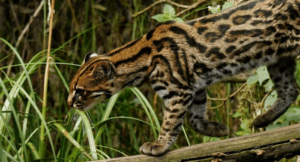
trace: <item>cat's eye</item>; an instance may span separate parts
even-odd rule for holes
[[[86,93],[84,90],[80,89],[76,89],[76,93],[75,96],[76,94],[82,96]]]
[[[95,67],[93,66],[89,68],[89,71],[92,72],[93,71]]]

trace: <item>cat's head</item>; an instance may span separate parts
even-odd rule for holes
[[[85,57],[82,66],[78,70],[71,81],[69,87],[68,106],[78,109],[88,109],[94,106],[98,102],[104,100],[108,98],[115,93],[114,80],[115,70],[113,64],[104,56],[99,55],[95,53],[88,53]]]

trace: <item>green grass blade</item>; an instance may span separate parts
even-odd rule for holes
[[[58,123],[54,123],[54,124],[58,130],[60,130],[63,135],[78,149],[88,158],[90,159],[88,160],[93,160],[93,158],[87,153],[83,147],[81,147],[81,145],[72,137],[62,125]]]
[[[0,153],[0,159],[2,162],[6,161],[4,155],[3,157],[3,153],[4,152]],[[0,151],[3,150],[2,145],[2,141],[0,137]]]
[[[32,84],[29,76],[29,72],[27,70],[23,61],[21,57],[14,47],[8,42],[2,38],[0,38],[0,41],[4,42],[6,45],[10,47],[10,48],[18,59],[19,60],[24,71],[23,71],[28,82],[29,83],[30,91],[33,92]],[[13,103],[10,103],[8,99],[8,98],[13,99],[18,91],[16,90],[11,91],[14,92],[11,94],[10,92],[10,94],[4,103],[4,106],[2,107],[2,111],[8,111],[10,110],[9,105]],[[4,119],[0,118],[0,131],[1,133],[4,126],[5,122],[5,120],[10,120],[10,115],[8,114],[4,114]],[[12,101],[11,99],[10,101]]]
[[[21,91],[24,96],[25,94],[25,96],[31,104],[35,110],[35,111],[38,115],[40,119],[44,125],[45,128],[48,136],[52,151],[54,158],[55,162],[57,160],[56,158],[56,154],[54,148],[53,142],[51,141],[53,141],[48,127],[46,122],[43,118],[42,115],[37,106],[26,91],[21,87],[18,84],[20,91]]]
[[[118,98],[120,93],[116,93],[118,94],[113,95],[110,99],[108,103],[104,113],[101,119],[101,121],[108,119],[109,116]]]
[[[14,162],[18,162],[16,159],[7,152],[4,150],[2,150],[3,155],[4,155],[10,159],[10,160]],[[2,161],[4,162],[7,160]]]
[[[157,117],[154,111],[153,110],[152,106],[150,104],[143,94],[140,92],[138,88],[134,87],[135,88],[131,88],[131,89],[137,97],[141,103],[149,119],[151,124],[151,128],[153,129],[154,135],[157,139],[157,132],[155,128],[156,126],[159,130],[160,129],[160,125]],[[154,120],[155,125],[154,125],[152,120]]]
[[[40,157],[37,151],[37,150],[34,145],[30,142],[28,143],[27,144],[27,145],[30,149],[35,160],[38,159],[40,159]]]
[[[79,127],[81,126],[82,118],[78,118],[75,125],[73,129],[70,133],[72,135],[77,131],[81,129]]]
[[[1,139],[0,137],[1,142],[0,140],[1,144],[0,144],[2,147],[2,142],[4,138],[5,142],[6,140],[9,145],[13,150],[13,151],[17,151],[15,146],[13,142],[12,144],[9,140],[4,134],[0,133],[0,134],[2,137]],[[20,155],[18,153],[15,155],[17,155],[19,159],[21,159]],[[16,157],[15,158],[16,160]]]
[[[33,135],[37,132],[39,128],[37,128],[32,132],[31,133],[28,137],[25,142],[27,144],[31,138],[32,136],[33,138]]]
[[[190,142],[186,133],[184,126],[182,126],[182,130],[186,139],[186,140],[188,144],[188,146],[190,146]]]
[[[97,151],[101,154],[98,155],[101,156],[102,159],[110,159],[110,158],[107,154],[100,150]],[[102,156],[103,155],[105,156]]]
[[[26,136],[27,126],[28,121],[28,117],[25,117],[23,123],[23,135]],[[25,114],[29,114],[30,106],[31,106],[30,102],[28,102],[25,110]],[[31,94],[32,99],[33,98],[33,94]]]
[[[128,156],[126,154],[116,149],[109,147],[104,146],[100,146],[98,147],[103,148],[111,150],[119,153],[123,155],[124,156]]]
[[[53,62],[53,64],[57,72],[57,73],[61,79],[63,83],[63,84],[69,93],[69,88],[68,84],[61,73],[57,66],[55,62]]]
[[[37,54],[30,60],[31,61],[27,64],[26,68],[29,69],[26,71],[25,70],[23,71],[14,85],[11,89],[9,93],[10,98],[12,99],[16,98],[16,97],[19,92],[19,87],[24,84],[24,83],[26,79],[25,75],[26,77],[27,71],[28,71],[29,74],[36,70],[37,68],[37,66],[31,66],[31,63],[35,61],[39,62],[43,62],[45,59],[45,57],[39,59],[39,57],[41,57],[42,52],[41,52]],[[0,132],[2,132],[6,121],[7,121],[10,119],[10,115],[8,112],[6,115],[5,113],[1,119],[0,117]],[[9,100],[6,99],[4,102],[4,106],[2,107],[2,111],[9,111]],[[35,101],[34,97],[33,100]]]
[[[25,63],[23,61],[21,57],[15,48],[8,42],[4,39],[2,38],[0,38],[0,40],[4,42],[6,45],[10,47],[10,48],[17,57],[19,61],[20,62],[23,69],[26,75],[25,78],[26,76],[30,89],[31,92],[34,92],[33,89],[30,77],[29,76],[29,71],[28,73],[26,66],[25,68]]]
[[[7,137],[13,137],[13,135],[11,133],[8,122],[7,124],[4,125],[4,127],[5,127],[7,131],[6,131],[8,134],[8,136],[4,136],[6,135],[2,134],[3,130],[2,133],[0,130],[0,136],[1,134],[2,138],[0,138],[0,142],[4,141],[2,140],[5,139],[9,145],[5,148],[7,149],[9,147],[13,149],[14,151],[18,151],[16,150],[16,146],[15,142],[11,143],[8,139]],[[18,158],[22,160],[20,154],[20,152],[18,152],[17,154],[16,152],[15,158]],[[3,121],[5,121],[4,118],[2,111],[0,111],[0,116],[2,120],[3,118]],[[9,111],[8,113],[10,113]]]
[[[81,116],[83,123],[85,127],[85,129],[89,143],[90,150],[93,160],[97,160],[98,159],[97,156],[96,146],[95,141],[93,135],[92,129],[90,125],[90,123],[86,115],[87,114],[85,114],[81,111],[77,111],[77,113]]]
[[[120,94],[120,92],[116,94],[111,97],[104,112],[102,116],[101,121],[103,121],[107,120],[117,100]],[[95,140],[98,141],[104,129],[104,127],[101,127],[98,132],[96,136]]]
[[[226,102],[226,110],[227,120],[226,124],[227,122],[227,127],[229,132],[228,132],[230,135],[230,125],[231,127],[230,122],[230,116],[231,108],[231,104],[230,99],[231,101],[230,97],[231,83],[227,83],[226,86],[226,91],[228,99]],[[229,136],[225,137],[228,138],[229,138]]]
[[[111,120],[118,119],[128,119],[138,121],[148,125],[151,126],[151,124],[140,119],[135,118],[131,117],[120,116],[118,117],[111,117],[105,120],[98,122],[100,123],[95,124],[95,126],[98,125],[105,124],[103,123],[107,122]],[[160,130],[156,127],[154,128],[158,131]]]
[[[19,119],[15,110],[12,104],[12,101],[6,88],[1,78],[0,79],[0,85],[2,86],[2,90],[5,94],[10,104],[9,105],[10,108],[15,120],[15,123],[17,127],[18,134],[20,138],[22,143],[22,147],[24,148],[23,152],[25,159],[25,161],[28,161],[28,157],[26,148],[25,143],[24,137],[21,129],[20,123],[18,119]]]

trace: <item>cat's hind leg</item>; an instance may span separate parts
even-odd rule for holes
[[[259,116],[253,121],[253,125],[256,127],[264,127],[268,125],[282,115],[296,99],[298,95],[298,89],[294,75],[295,71],[295,69],[296,61],[294,57],[285,57],[287,58],[282,58],[280,59],[275,63],[268,66],[269,73],[271,78],[274,83],[276,90],[277,90],[278,98],[269,110],[263,114]]]
[[[211,122],[205,119],[206,105],[206,99],[207,101],[206,94],[206,89],[200,89],[195,92],[194,98],[192,104],[192,105],[188,110],[188,121],[192,128],[198,132],[204,135],[218,137],[226,136],[228,135],[228,131],[227,127],[223,124],[215,122]]]

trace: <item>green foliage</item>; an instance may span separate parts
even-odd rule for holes
[[[258,82],[260,86],[261,85],[262,85],[264,81],[269,80],[270,78],[269,74],[267,70],[267,67],[266,66],[262,66],[258,68],[257,67],[256,74],[252,75],[251,76],[247,78],[247,84],[250,85],[254,84]]]
[[[275,121],[274,121],[272,125],[269,125],[266,129],[268,130],[276,128],[284,127],[294,123],[296,123],[300,122],[300,115],[299,117],[300,111],[300,106],[291,106],[284,114]]]
[[[176,13],[174,8],[170,5],[169,4],[165,4],[163,10],[163,14],[161,14],[155,15],[150,18],[152,18],[159,22],[165,22],[171,20],[179,22],[185,22],[180,18],[176,17]]]
[[[296,79],[297,84],[300,85],[300,62],[297,62],[296,67],[295,77]]]
[[[252,132],[251,127],[250,129],[251,122],[250,120],[242,119],[241,118],[240,130],[235,132],[235,134],[240,136],[247,135],[251,134]]]
[[[238,110],[234,113],[232,117],[235,118],[239,119],[240,123],[240,125],[237,131],[236,131],[233,133],[240,136],[244,135],[247,135],[252,133],[251,125],[252,121],[252,117],[253,118],[250,112],[251,102],[252,101],[247,99],[249,98],[246,96],[250,95],[248,94],[244,92],[244,93],[240,100],[242,104],[238,105],[240,106]]]
[[[247,78],[247,83],[246,81],[247,85],[252,85],[258,82],[259,78],[257,74],[253,74],[255,75],[252,75]]]
[[[232,7],[234,4],[232,1],[228,1],[224,3],[222,7],[222,10],[224,10]]]
[[[213,13],[213,14],[221,11],[221,9],[220,5],[216,5],[218,6],[213,7],[215,6],[209,6],[208,8],[211,13]]]
[[[214,14],[215,13],[219,12],[226,9],[230,8],[234,5],[233,2],[229,1],[225,2],[222,6],[222,10],[220,6],[221,5],[213,6],[209,6],[208,8],[210,12]]]
[[[265,110],[266,110],[272,106],[278,98],[277,91],[273,91],[269,94],[271,95],[268,95],[264,103],[264,106]]]
[[[277,99],[277,94],[276,90],[272,91],[273,87],[274,89],[274,85],[270,78],[268,71],[266,66],[262,66],[258,68],[257,67],[256,74],[252,75],[247,78],[247,83],[248,85],[252,85],[256,83],[259,83],[259,87],[260,86],[264,87],[265,91],[266,92],[268,92],[273,91],[267,96],[265,100],[264,105],[265,110],[272,106]]]
[[[262,84],[265,80],[270,79],[269,72],[268,74],[267,67],[266,66],[262,66],[256,69],[258,70],[256,70],[258,77],[259,85],[263,85]]]

